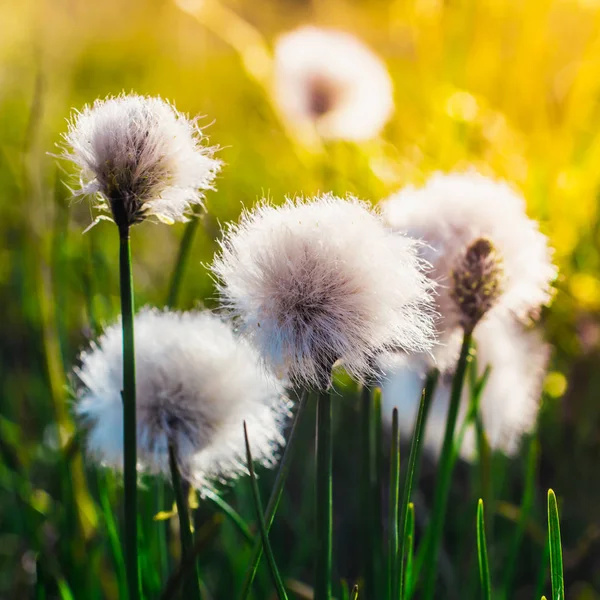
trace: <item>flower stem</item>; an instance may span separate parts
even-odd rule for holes
[[[398,568],[397,570],[399,548],[398,539],[399,528],[398,524],[399,510],[399,488],[400,466],[400,442],[398,418],[398,409],[394,407],[392,415],[392,435],[390,455],[390,486],[389,519],[388,533],[389,537],[388,562],[388,599],[398,600],[397,582]]]
[[[288,475],[291,463],[293,448],[298,437],[299,425],[301,418],[306,406],[308,397],[308,393],[305,389],[302,394],[298,405],[284,453],[281,459],[280,464],[265,514],[265,522],[267,533],[269,531],[274,519],[277,508],[282,495],[284,485]],[[263,553],[263,549],[262,538],[259,537],[254,546],[250,563],[245,578],[242,593],[240,597],[244,600],[248,597]]]
[[[170,443],[169,448],[169,462],[180,527],[181,553],[182,560],[192,552],[193,545],[193,541],[187,496],[184,492],[183,485],[177,462],[176,450]],[[199,582],[196,569],[194,573],[190,575],[184,585],[183,592],[183,596],[188,600],[200,600],[201,596],[200,593]]]
[[[317,406],[316,451],[316,508],[317,542],[316,557],[315,600],[331,600],[332,550],[332,416],[331,397],[329,391],[322,391],[318,393]]]
[[[413,482],[418,466],[429,408],[436,388],[439,375],[439,371],[435,369],[428,374],[419,407],[412,438],[406,475],[406,480],[404,485],[400,516],[400,548],[398,565],[399,577],[398,587],[394,590],[395,594],[392,598],[396,600],[407,597],[404,591],[404,577],[406,546],[409,533],[408,513]]]
[[[200,217],[193,215],[186,225],[184,232],[179,248],[176,263],[172,275],[168,293],[167,306],[174,308],[177,305],[182,282],[188,260],[197,228],[200,221]]]
[[[431,534],[425,556],[425,574],[423,600],[433,600],[435,591],[439,550],[441,543],[453,468],[456,461],[456,454],[454,450],[454,435],[467,367],[469,362],[472,334],[465,331],[460,354],[452,384],[450,402],[447,418],[445,434],[440,459],[438,480],[436,486],[431,524],[430,525]]]
[[[137,479],[136,404],[135,358],[134,341],[134,306],[129,226],[119,228],[120,240],[120,281],[123,345],[123,417],[125,516],[125,558],[129,596],[129,600],[140,600],[140,581],[138,561],[137,506]]]

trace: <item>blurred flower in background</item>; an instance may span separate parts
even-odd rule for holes
[[[392,81],[384,64],[372,51],[353,35],[336,30],[305,26],[281,36],[276,42],[274,76],[275,100],[285,117],[298,126],[312,125],[323,138],[350,140],[364,140],[377,136],[391,116],[394,108]]]

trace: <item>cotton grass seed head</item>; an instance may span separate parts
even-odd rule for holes
[[[274,465],[278,448],[285,442],[281,430],[290,408],[281,383],[265,371],[256,352],[247,342],[236,337],[229,325],[209,312],[179,313],[146,309],[135,317],[137,403],[138,467],[140,471],[169,473],[168,450],[170,443],[175,450],[183,476],[197,487],[210,486],[213,481],[226,481],[246,472],[243,421],[247,422],[255,460],[266,466]],[[90,455],[103,464],[118,469],[123,466],[122,373],[122,336],[120,323],[109,327],[92,348],[81,355],[81,365],[75,372],[80,385],[74,412],[89,426],[88,449]]]
[[[459,312],[459,322],[466,332],[471,333],[483,316],[493,307],[500,296],[503,276],[502,263],[491,241],[485,238],[478,238],[469,246],[451,274],[450,294]]]
[[[76,196],[94,196],[99,209],[109,212],[119,228],[128,227],[151,217],[167,223],[184,220],[192,205],[202,205],[204,191],[212,188],[214,178],[221,164],[213,158],[213,149],[204,145],[204,137],[196,122],[176,110],[174,106],[158,97],[123,94],[117,97],[109,97],[74,113],[64,138],[65,144],[63,156],[78,166],[80,186],[74,192]]]
[[[463,328],[472,328],[479,318],[486,319],[486,315],[500,314],[526,322],[538,315],[540,309],[552,299],[552,282],[557,276],[547,238],[540,231],[537,223],[526,216],[524,199],[508,185],[473,172],[461,174],[434,174],[422,188],[407,187],[383,203],[382,211],[388,223],[395,229],[423,241],[422,255],[432,266],[431,277],[438,283],[436,300],[440,318],[437,325],[440,343],[434,354],[441,369],[453,366],[458,354]]]
[[[317,131],[325,138],[352,140],[363,140],[376,136],[391,116],[394,107],[392,82],[386,67],[376,55],[358,39],[349,34],[334,30],[305,26],[281,36],[275,47],[275,99],[282,112],[292,123],[316,126]]]
[[[514,455],[518,450],[522,436],[534,428],[538,412],[543,380],[545,375],[550,349],[537,330],[528,330],[514,320],[499,319],[492,316],[481,323],[474,331],[478,373],[480,377],[489,364],[491,371],[480,401],[480,413],[486,435],[492,449],[501,451],[508,455]],[[385,414],[390,420],[393,407],[397,406],[399,410],[401,433],[410,437],[418,409],[423,380],[423,375],[404,365],[389,372],[383,382],[383,398]],[[428,417],[425,435],[425,447],[434,456],[439,456],[445,431],[450,396],[452,373],[447,373],[440,378]],[[473,460],[476,455],[476,438],[473,428],[468,428],[460,452],[464,460]],[[469,387],[466,383],[460,405],[458,422],[462,423],[468,412],[470,397]]]
[[[431,346],[432,326],[430,284],[422,271],[415,241],[386,228],[381,218],[364,203],[352,197],[345,199],[328,194],[311,199],[288,200],[281,208],[262,203],[253,211],[244,213],[239,224],[230,227],[221,245],[221,251],[213,265],[224,304],[238,319],[242,330],[251,337],[269,364],[296,383],[324,389],[330,385],[331,368],[337,360],[358,380],[373,373],[374,361],[381,352],[393,348],[408,351],[424,351]]]

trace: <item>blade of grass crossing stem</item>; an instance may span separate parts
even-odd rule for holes
[[[182,562],[192,552],[193,544],[193,539],[190,520],[188,496],[185,492],[178,466],[176,450],[172,445],[169,445],[169,462],[179,521],[180,529],[181,551],[181,558]],[[194,572],[189,575],[183,585],[183,595],[186,600],[201,600],[201,595],[196,563]]]
[[[565,599],[561,540],[559,515],[556,497],[552,489],[548,490],[548,524],[551,574],[552,590],[552,600],[563,600]]]
[[[136,403],[135,361],[134,338],[134,307],[129,226],[120,228],[120,286],[123,342],[123,419],[125,520],[125,558],[129,596],[129,600],[140,600],[140,578],[138,556],[137,515],[137,478]]]
[[[428,374],[422,394],[412,437],[407,469],[403,492],[400,517],[400,549],[397,570],[399,574],[398,595],[392,599],[408,597],[404,592],[404,569],[407,537],[408,514],[412,487],[418,467],[426,423],[430,405],[436,388],[439,375],[439,371],[435,369]]]
[[[358,585],[355,585],[352,591],[351,596],[351,600],[358,600],[359,596],[359,589]]]
[[[270,545],[259,492],[254,470],[253,463],[246,422],[244,422],[244,431],[247,459],[247,465],[250,475],[252,491],[262,540],[270,569],[273,582],[280,600],[287,600],[287,595],[281,577],[277,568],[274,556]]]
[[[266,528],[269,531],[274,519],[276,512],[290,468],[295,443],[298,438],[299,425],[307,404],[308,398],[308,390],[302,392],[284,452],[282,456],[271,495],[268,502],[265,516]],[[259,535],[259,539],[255,542],[250,563],[246,573],[241,596],[241,600],[246,600],[250,592],[258,567],[263,551],[262,539]]]
[[[408,599],[412,593],[413,579],[414,542],[415,528],[415,511],[413,503],[409,503],[406,522],[408,527],[406,529],[407,533],[406,546],[407,550],[405,572],[405,592],[403,598]]]
[[[389,522],[388,533],[389,537],[388,562],[388,599],[398,600],[398,560],[399,544],[398,540],[399,530],[398,517],[399,519],[399,487],[400,465],[400,444],[398,414],[398,409],[394,407],[392,415],[392,432],[390,466],[390,491],[389,514]]]
[[[319,391],[317,403],[316,450],[316,534],[317,546],[316,550],[315,591],[314,600],[330,600],[332,587],[331,581],[332,567],[332,415],[331,396],[329,391]]]
[[[239,514],[226,502],[217,494],[209,490],[204,490],[203,493],[205,498],[209,500],[217,507],[218,507],[223,514],[228,517],[249,544],[254,544],[254,538],[248,526]]]
[[[460,355],[452,382],[451,393],[445,432],[439,464],[430,529],[431,533],[425,556],[424,592],[422,596],[424,600],[433,600],[437,581],[437,573],[439,550],[441,544],[453,469],[456,461],[454,450],[454,436],[466,371],[469,363],[472,334],[465,333],[463,339]]]
[[[491,600],[491,584],[488,560],[485,529],[484,518],[484,507],[483,500],[479,498],[477,510],[477,544],[479,571],[482,591],[482,598],[485,600]]]

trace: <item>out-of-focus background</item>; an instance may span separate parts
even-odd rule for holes
[[[265,195],[279,202],[284,196],[321,191],[352,192],[375,203],[408,182],[422,182],[430,172],[471,166],[509,181],[524,193],[530,211],[550,238],[561,273],[555,302],[544,316],[544,328],[555,349],[544,389],[539,429],[540,459],[536,469],[536,498],[516,569],[514,598],[532,598],[540,580],[545,526],[545,488],[554,487],[561,503],[568,598],[586,600],[600,597],[600,224],[598,214],[600,175],[600,4],[592,0],[403,0],[279,0],[275,1],[157,0],[6,0],[0,4],[0,434],[0,598],[27,598],[36,576],[36,552],[49,556],[43,575],[55,581],[58,598],[69,585],[75,598],[117,598],[112,566],[103,549],[107,515],[94,491],[98,472],[85,469],[77,444],[72,442],[67,375],[81,346],[118,314],[117,228],[104,221],[83,235],[93,218],[88,202],[70,203],[62,166],[53,157],[71,109],[124,90],[172,99],[181,111],[202,115],[200,122],[225,164],[215,190],[207,195],[208,215],[198,229],[178,307],[215,306],[215,289],[204,265],[214,253],[220,226]],[[380,137],[365,143],[306,144],[283,123],[270,97],[270,54],[277,36],[304,23],[336,27],[358,36],[385,60],[394,81],[396,112]],[[134,229],[133,240],[137,305],[164,304],[184,225],[169,227],[146,223]],[[311,545],[305,537],[312,501],[301,481],[309,467],[300,460],[273,534],[281,570],[301,580],[310,578]],[[505,472],[493,511],[490,549],[495,578],[501,579],[522,492],[526,449],[521,458],[499,462]],[[335,459],[340,478],[336,528],[337,576],[352,578],[355,563],[351,541],[356,522],[351,440],[338,432]],[[206,562],[217,599],[229,599],[239,584],[248,555],[231,558],[236,534],[216,521],[218,552],[207,553]],[[477,581],[470,550],[459,549],[460,563],[475,594]],[[253,519],[248,493],[233,489],[240,510]],[[459,513],[449,522],[469,528],[475,512]],[[64,445],[71,456],[67,466],[57,459]],[[356,418],[355,413],[340,416],[340,427]],[[428,505],[426,468],[422,492]],[[464,579],[461,570],[444,576]],[[470,477],[462,466],[458,479]]]

